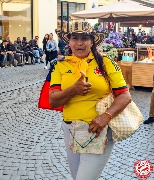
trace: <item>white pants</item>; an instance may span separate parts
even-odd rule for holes
[[[62,124],[62,128],[64,132],[64,138],[66,149],[67,154],[67,158],[69,166],[73,180],[98,180],[111,154],[114,144],[112,140],[112,133],[110,127],[108,130],[108,140],[109,140],[108,144],[108,148],[105,148],[104,153],[99,155],[97,154],[81,154],[73,153],[73,151],[69,149],[69,142],[70,134],[69,129],[71,128],[71,124],[66,124],[64,121]]]

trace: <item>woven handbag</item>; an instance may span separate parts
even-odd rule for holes
[[[109,126],[112,130],[112,138],[114,142],[120,141],[125,139],[134,134],[139,127],[143,121],[143,116],[139,109],[133,101],[132,102],[128,104],[126,108],[120,113],[117,116],[110,120],[109,124],[108,124]],[[96,105],[96,110],[100,115],[106,111],[111,105],[114,100],[114,97],[112,93],[111,93],[99,101]]]

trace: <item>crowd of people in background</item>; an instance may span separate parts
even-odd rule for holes
[[[12,41],[9,37],[9,36],[5,39],[3,39],[0,45],[0,66],[1,68],[8,67],[14,67],[27,65],[31,64],[35,65],[36,63],[41,64],[39,63],[44,63],[43,56],[44,54],[45,62],[45,67],[43,68],[47,69],[49,68],[48,65],[53,59],[57,58],[57,56],[61,54],[64,55],[65,50],[64,49],[66,45],[58,36],[58,42],[53,38],[53,34],[51,33],[49,34],[45,34],[43,41],[42,40],[43,45],[43,49],[39,47],[39,46],[38,42],[39,38],[38,36],[35,36],[35,38],[28,41],[26,37],[23,37],[21,41],[21,37],[17,37],[17,38],[13,43]]]
[[[152,31],[149,31],[149,33],[145,32],[145,30],[141,28],[140,27],[137,31],[137,33],[134,28],[128,27],[126,31],[120,27],[118,30],[118,32],[116,32],[115,26],[109,29],[107,29],[99,22],[94,25],[94,31],[100,33],[102,33],[104,35],[104,39],[102,43],[114,44],[112,45],[116,48],[136,48],[136,43],[145,44],[154,44],[154,34],[153,36]]]
[[[48,69],[49,67],[48,66],[53,59],[57,58],[58,55],[64,55],[66,50],[66,43],[59,38],[61,37],[58,37],[58,42],[54,39],[53,34],[53,33],[46,34],[48,33],[46,33],[44,37],[42,42],[43,44],[43,49],[39,47],[38,43],[39,37],[37,36],[29,41],[28,42],[26,37],[23,37],[22,41],[21,38],[17,36],[17,40],[13,42],[12,41],[9,37],[9,36],[5,39],[3,39],[0,45],[0,67],[13,67],[22,66],[26,64],[31,64],[35,65],[35,63],[44,63],[45,59],[45,64],[44,69]],[[136,43],[154,43],[154,37],[146,34],[144,30],[142,32],[140,28],[138,33],[134,33],[134,29],[130,28],[128,29],[127,34],[123,33],[120,27],[119,32],[118,32],[121,38],[122,43],[124,48],[134,48],[136,47]],[[44,60],[43,59],[44,56]]]
[[[126,32],[128,33],[125,33],[119,32],[121,36],[121,38],[123,42],[123,46],[126,48],[136,48],[136,43],[145,44],[153,44],[154,42],[154,36],[151,36],[153,35],[147,33],[143,30],[139,29],[138,33],[135,32],[133,28],[128,28],[130,29]]]
[[[22,66],[26,64],[44,63],[43,58],[43,51],[40,47],[39,49],[38,41],[39,37],[37,36],[34,37],[36,38],[29,41],[28,42],[26,37],[23,37],[22,41],[20,37],[17,37],[17,41],[16,39],[13,44],[12,40],[9,37],[5,39],[3,39],[1,44],[0,45],[0,66],[1,68],[6,67],[13,67]]]

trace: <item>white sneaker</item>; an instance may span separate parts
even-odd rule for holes
[[[45,65],[44,69],[48,69],[47,65],[46,67]]]

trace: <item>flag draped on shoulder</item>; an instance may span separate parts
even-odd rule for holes
[[[52,72],[53,67],[54,69],[54,64],[51,64],[51,67],[45,81],[44,82],[44,83],[41,90],[39,99],[38,104],[38,108],[46,109],[51,110],[61,111],[61,112],[63,111],[63,107],[61,107],[53,108],[49,103],[49,91],[51,78]],[[54,62],[58,60],[56,60],[52,63],[56,63]]]

